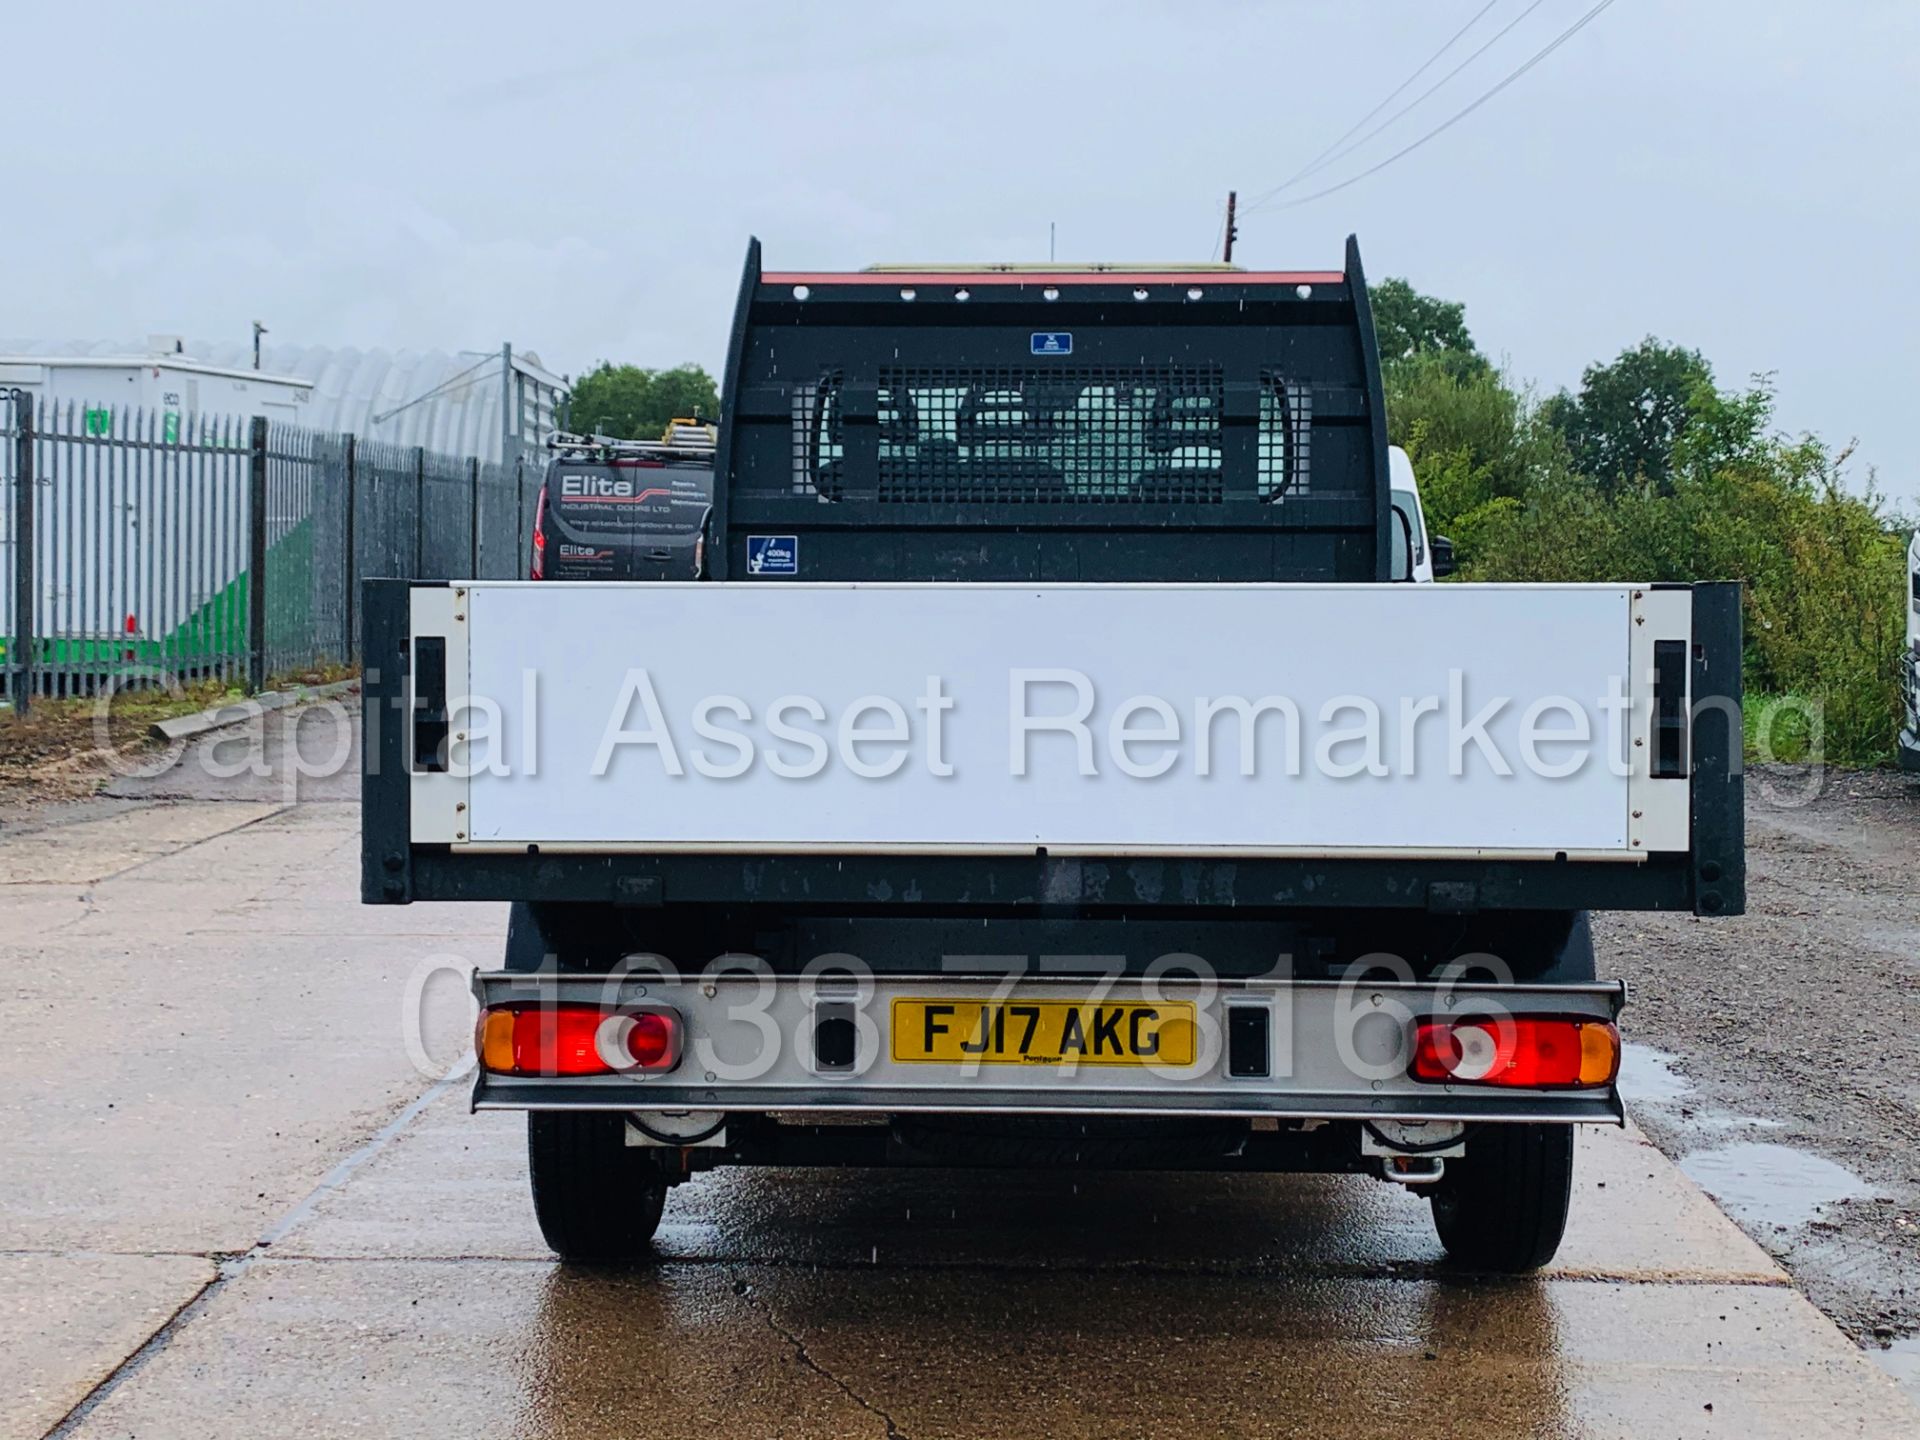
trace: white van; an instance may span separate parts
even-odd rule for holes
[[[1429,535],[1415,475],[1409,456],[1400,446],[1390,446],[1388,451],[1391,498],[1397,522],[1392,539],[1393,549],[1392,574],[1397,578],[1425,584],[1452,573],[1455,567],[1451,540],[1445,537]]]

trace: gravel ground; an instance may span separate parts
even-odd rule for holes
[[[1920,1332],[1920,781],[1892,772],[1827,772],[1771,766],[1748,774],[1748,914],[1728,921],[1627,913],[1595,918],[1603,972],[1630,982],[1630,1004],[1622,1019],[1628,1040],[1666,1052],[1674,1077],[1656,1056],[1643,1056],[1636,1116],[1655,1141],[1694,1175],[1828,1314],[1861,1343],[1873,1348]]]

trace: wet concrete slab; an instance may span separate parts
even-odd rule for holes
[[[805,1342],[810,1354],[912,1435],[1047,1434],[1634,1435],[1896,1435],[1916,1417],[1858,1354],[1793,1292],[1775,1287],[1611,1285],[1568,1281],[1469,1283],[1282,1275],[1255,1277],[1102,1276],[1085,1285],[1049,1286],[1010,1275],[953,1277],[781,1271],[753,1278],[752,1297]]]
[[[248,816],[256,798],[87,815],[70,869],[0,887],[1,1026],[37,1043],[0,1052],[0,1437],[38,1433],[85,1398],[64,1435],[111,1436],[1140,1435],[1539,1436],[1920,1435],[1920,1415],[1638,1131],[1583,1131],[1572,1228],[1555,1266],[1541,1281],[1484,1281],[1445,1265],[1420,1196],[1355,1177],[1012,1174],[944,1171],[717,1171],[673,1192],[653,1266],[596,1274],[555,1266],[532,1223],[520,1116],[466,1114],[462,1085],[412,1106],[465,1041],[459,983],[430,990],[422,1064],[402,1043],[409,984],[430,962],[493,963],[505,907],[359,908],[354,807],[329,800]],[[124,822],[172,808],[195,816]]]
[[[344,947],[336,942],[173,934],[160,922],[153,937],[109,947],[97,938],[51,938],[28,948],[0,942],[0,959],[17,978],[0,1004],[0,1021],[10,1034],[32,1033],[35,1044],[0,1053],[0,1132],[5,1135],[6,1164],[0,1167],[0,1247],[228,1252],[246,1250],[266,1225],[427,1083],[404,1047],[409,978],[427,951],[416,941]],[[443,1064],[463,1026],[467,1001],[450,978],[426,992],[426,1057]]]
[[[83,919],[89,899],[87,887],[70,883],[21,882],[0,882],[0,916],[11,930],[21,933],[44,935]]]
[[[886,1264],[1085,1268],[1178,1266],[1217,1271],[1310,1267],[1331,1272],[1409,1274],[1436,1271],[1443,1263],[1422,1196],[1363,1177],[1259,1175],[1009,1173],[986,1171],[720,1170],[701,1175],[672,1191],[657,1243],[664,1255],[685,1261],[810,1265]],[[280,1256],[546,1258],[526,1197],[524,1118],[499,1112],[468,1115],[464,1086],[446,1095],[365,1167],[350,1190],[328,1198],[278,1243]],[[1635,1131],[1588,1129],[1580,1133],[1572,1221],[1552,1273],[1565,1276],[1784,1284],[1783,1273]]]
[[[209,803],[142,808],[97,819],[0,837],[0,885],[70,885],[94,882],[190,847],[223,833],[249,826],[277,812],[282,807],[271,803]]]
[[[34,1440],[52,1427],[216,1277],[214,1264],[200,1255],[0,1254],[0,1330],[5,1337],[3,1370],[7,1378],[0,1394],[0,1440]]]
[[[548,1436],[708,1435],[1099,1436],[1339,1435],[1344,1436],[1898,1436],[1913,1433],[1917,1415],[1867,1360],[1786,1287],[1618,1285],[1586,1281],[1470,1283],[1283,1273],[1257,1276],[952,1269],[664,1264],[654,1269],[599,1275],[522,1261],[274,1261],[260,1262],[216,1295],[132,1380],[107,1394],[72,1432],[81,1436],[423,1435]]]
[[[521,1116],[467,1113],[457,1090],[444,1096],[286,1234],[139,1378],[89,1416],[79,1435],[145,1434],[187,1415],[196,1382],[240,1406],[208,1434],[241,1434],[270,1415],[308,1417],[283,1433],[327,1433],[329,1376],[349,1375],[363,1432],[421,1434],[457,1421],[476,1435],[730,1434],[1547,1436],[1920,1435],[1920,1412],[1783,1280],[1780,1272],[1635,1132],[1583,1131],[1574,1225],[1558,1263],[1542,1281],[1491,1281],[1452,1273],[1440,1255],[1419,1197],[1369,1180],[1335,1177],[1027,1174],[938,1171],[720,1171],[673,1191],[653,1267],[599,1275],[554,1266],[537,1234],[526,1197]]]
[[[441,975],[422,1006],[423,1068],[404,1046],[410,977],[434,954],[492,957],[504,932],[504,906],[428,911],[411,931],[365,927],[356,889],[355,813],[343,807],[209,803],[118,811],[85,804],[0,835],[0,1030],[14,1042],[0,1049],[0,1434],[39,1434],[129,1356],[213,1275],[213,1257],[245,1250],[464,1048],[466,999],[455,976]],[[304,895],[312,923],[298,933],[267,918],[274,896]]]
[[[331,935],[394,941],[419,936],[460,936],[473,940],[470,963],[497,965],[505,931],[505,905],[429,905],[371,908],[360,903],[358,809],[337,804],[312,804],[279,811],[268,820],[155,859],[115,878],[116,894],[125,902],[120,913],[99,915],[65,928],[74,935],[112,934],[127,909],[144,909],[196,934],[280,941]]]
[[[395,1263],[320,1264],[273,1262],[254,1266],[216,1297],[137,1378],[103,1398],[73,1431],[77,1436],[363,1436],[712,1435],[872,1436],[884,1433],[875,1416],[829,1377],[803,1363],[794,1345],[767,1324],[728,1274],[715,1270],[609,1278],[566,1276],[543,1265]]]

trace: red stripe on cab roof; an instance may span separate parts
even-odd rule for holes
[[[1347,279],[1342,272],[1104,272],[1056,273],[987,271],[975,273],[943,272],[765,272],[761,283],[775,285],[807,285],[847,284],[884,286],[921,285],[983,286],[988,285],[1040,286],[1105,285],[1256,285],[1341,284]]]

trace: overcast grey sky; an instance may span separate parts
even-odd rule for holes
[[[849,268],[876,260],[1044,259],[1051,220],[1062,260],[1204,258],[1226,193],[1269,190],[1355,122],[1486,2],[1482,0],[1277,0],[1273,3],[708,4],[400,3],[63,4],[13,7],[4,30],[10,124],[0,259],[0,334],[120,339],[160,330],[241,339],[257,315],[280,342],[461,349],[512,341],[571,374],[599,359],[718,365],[746,235],[761,235],[770,266]],[[1920,196],[1920,5],[1908,0],[1618,0],[1566,45],[1458,125],[1374,177],[1313,203],[1248,215],[1238,258],[1252,265],[1337,265],[1344,234],[1358,231],[1369,270],[1463,302],[1480,345],[1549,389],[1649,333],[1703,349],[1724,381],[1776,371],[1783,425],[1859,443],[1889,494],[1920,509],[1920,473],[1902,436],[1915,383],[1920,290],[1913,277]],[[1496,47],[1380,139],[1315,178],[1339,181],[1418,136],[1493,85],[1589,9],[1593,0],[1543,0]],[[1502,0],[1410,96],[1532,3]]]

